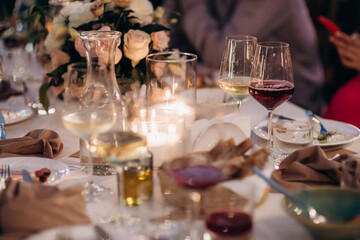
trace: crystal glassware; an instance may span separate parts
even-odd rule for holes
[[[263,42],[257,44],[254,59],[251,75],[252,80],[249,86],[249,92],[252,97],[267,109],[269,114],[268,131],[269,140],[268,141],[268,146],[271,152],[271,155],[274,161],[275,159],[273,140],[273,130],[272,132],[273,125],[272,118],[274,109],[284,102],[291,98],[294,92],[294,87],[293,68],[290,53],[290,48],[288,43],[278,42]],[[274,168],[278,168],[278,164],[274,164]]]
[[[232,96],[236,100],[238,113],[240,110],[242,101],[246,99],[249,95],[248,87],[251,80],[250,76],[254,55],[255,48],[257,43],[257,38],[252,36],[234,35],[236,36],[227,36],[225,40],[225,46],[223,51],[223,55],[220,67],[219,78],[219,85],[223,90],[225,92]]]
[[[92,135],[105,132],[112,128],[116,120],[115,95],[118,94],[115,77],[114,64],[114,52],[120,38],[120,32],[114,31],[85,31],[80,34],[86,53],[87,61],[87,71],[86,78],[80,78],[73,75],[72,64],[68,69],[68,78],[65,86],[64,105],[62,115],[62,120],[65,127],[73,133],[83,139],[90,150],[89,146],[89,142]],[[92,178],[92,161],[90,153],[89,155],[89,180],[85,187],[84,195],[88,201],[101,199],[107,193],[104,188],[95,184]]]

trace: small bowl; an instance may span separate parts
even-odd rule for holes
[[[205,118],[210,119],[216,117],[216,114],[221,111],[225,115],[230,114],[236,110],[236,103],[234,99],[229,95],[225,93],[222,89],[218,88],[201,88],[196,90],[197,92],[197,101],[196,118],[199,119]],[[224,95],[226,95],[224,103]]]
[[[316,239],[325,239],[329,240],[336,239],[356,239],[360,238],[360,191],[353,189],[344,189],[337,187],[316,187],[292,192],[297,196],[303,199],[313,207],[320,213],[336,221],[336,224],[335,222],[320,224],[316,224],[311,221],[305,212],[301,211],[301,207],[298,208],[298,204],[293,202],[288,198],[284,197],[282,201],[282,205],[286,212],[293,217],[307,228],[309,229]]]

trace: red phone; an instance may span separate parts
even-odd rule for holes
[[[335,34],[337,32],[341,30],[329,19],[325,17],[321,16],[319,16],[318,19],[319,22],[323,24],[323,25],[331,35]]]

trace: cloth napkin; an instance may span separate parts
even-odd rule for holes
[[[331,160],[327,158],[324,151],[318,146],[312,146],[312,147],[295,151],[282,161],[278,170],[274,171],[271,176],[272,179],[288,190],[294,190],[316,185],[339,185],[342,174],[341,162],[353,158],[352,156],[345,154],[346,155],[341,155]]]
[[[2,101],[6,100],[12,96],[17,96],[22,94],[22,92],[16,90],[12,88],[11,89],[10,83],[6,81],[2,81],[0,84],[0,101]]]
[[[12,157],[21,155],[42,156],[40,157],[52,158],[59,154],[63,148],[63,144],[61,139],[59,135],[54,131],[46,129],[37,129],[29,132],[24,137],[8,139],[0,140],[0,157]]]
[[[48,186],[41,184],[32,184],[25,182],[10,181],[6,189],[0,194],[0,231],[1,229],[0,239],[21,239],[31,234],[50,228],[71,225],[89,224],[90,220],[86,213],[86,204],[81,192],[83,188],[79,185],[62,190],[54,186]]]

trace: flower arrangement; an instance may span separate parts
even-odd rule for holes
[[[61,87],[64,81],[64,74],[67,70],[67,65],[76,62],[85,62],[85,53],[78,35],[81,31],[95,30],[104,31],[115,30],[122,32],[121,42],[116,50],[115,57],[115,70],[118,83],[131,83],[137,81],[141,84],[145,82],[146,74],[146,70],[145,57],[150,53],[163,51],[168,49],[170,39],[168,33],[170,24],[175,23],[177,19],[173,18],[168,22],[165,17],[166,10],[160,6],[154,11],[152,3],[148,0],[97,0],[90,2],[71,2],[60,11],[53,19],[51,28],[46,31],[45,10],[49,6],[47,1],[41,0],[38,4],[34,6],[30,12],[34,25],[39,25],[43,26],[42,34],[47,36],[43,42],[45,48],[44,52],[49,55],[53,71],[47,74],[49,80],[42,85],[40,89],[40,100],[46,110],[49,105],[47,97],[47,91],[51,86],[60,88],[56,94],[61,97]]]

